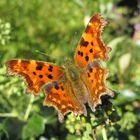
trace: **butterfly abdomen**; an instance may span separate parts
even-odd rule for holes
[[[81,79],[80,75],[80,71],[79,70],[75,65],[71,64],[69,66],[68,64],[65,68],[66,75],[66,79],[70,82],[72,89],[76,97],[80,102],[81,104],[85,104],[83,103],[87,102],[86,99],[87,91],[85,86]]]

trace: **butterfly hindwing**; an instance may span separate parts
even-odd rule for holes
[[[83,33],[76,50],[75,53],[75,62],[79,67],[83,68],[87,66],[90,62],[96,59],[100,59],[104,60],[108,58],[107,54],[110,50],[110,48],[106,47],[100,36],[101,36],[102,31],[107,22],[104,20],[100,14],[95,14],[90,20],[88,24],[84,33]]]
[[[99,104],[101,103],[100,97],[103,95],[108,94],[106,95],[112,96],[114,96],[110,94],[112,94],[112,91],[107,88],[105,83],[107,72],[107,70],[102,68],[98,62],[96,61],[94,61],[90,63],[86,68],[85,73],[84,72],[81,76],[88,90],[88,103],[92,110],[95,111],[95,107]]]
[[[53,64],[48,63],[46,62],[31,60],[21,60],[17,59],[19,60],[11,60],[6,63],[7,67],[7,73],[10,75],[17,75],[22,76],[25,80],[27,84],[28,88],[27,89],[28,92],[33,92],[35,95],[39,93],[41,89],[41,87],[45,84],[49,82],[60,80],[63,76],[64,72],[63,68],[60,67]]]
[[[53,106],[58,112],[59,119],[62,123],[65,114],[69,113],[67,112],[72,112],[77,115],[84,114],[86,114],[86,111],[85,106],[84,106],[81,104],[80,103],[74,95],[73,91],[69,82],[61,83],[55,82],[53,82],[45,86],[44,90],[46,97],[44,101],[44,105],[51,106]]]

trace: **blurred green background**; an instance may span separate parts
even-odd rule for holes
[[[140,0],[135,0],[131,1],[125,0],[100,0],[96,1],[92,0],[63,0],[59,1],[53,0],[35,0],[31,1],[27,0],[0,0],[0,139],[4,140],[8,139],[13,140],[29,139],[34,140],[95,140],[95,136],[99,140],[136,140],[140,139]],[[103,33],[103,38],[106,45],[112,48],[112,52],[109,54],[110,58],[105,67],[109,69],[110,73],[107,80],[107,83],[110,88],[114,90],[116,95],[114,99],[109,99],[105,97],[103,100],[103,105],[99,106],[96,113],[94,113],[88,108],[88,117],[75,117],[71,114],[66,116],[64,123],[60,124],[57,118],[57,113],[53,108],[45,107],[42,104],[44,97],[43,93],[36,97],[25,94],[25,85],[20,77],[6,77],[6,70],[4,63],[8,60],[16,58],[27,59],[32,59],[53,62],[62,66],[65,57],[69,57],[73,59],[73,55],[78,42],[86,24],[87,19],[98,12],[102,13],[103,17],[109,21],[109,25],[105,29]],[[46,53],[47,57],[35,51],[37,50]]]

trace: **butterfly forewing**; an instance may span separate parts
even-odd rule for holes
[[[49,82],[56,81],[60,80],[63,76],[64,72],[63,68],[60,67],[53,64],[48,63],[46,62],[31,60],[11,60],[6,63],[7,67],[7,71],[9,75],[17,75],[22,76],[25,80],[27,84],[28,88],[27,89],[28,92],[33,92],[34,94],[38,94],[40,92],[41,88],[43,85],[48,83]]]
[[[104,60],[108,58],[107,55],[107,54],[110,50],[110,48],[106,47],[100,36],[104,26],[105,26],[107,22],[104,20],[100,14],[95,14],[90,20],[86,28],[84,33],[83,33],[76,50],[75,53],[75,58],[74,56],[75,62],[78,66],[83,68],[87,66],[90,62],[96,59],[100,59]]]

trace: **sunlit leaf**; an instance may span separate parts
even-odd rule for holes
[[[25,139],[32,137],[36,137],[43,133],[45,128],[44,120],[43,117],[39,116],[41,115],[34,114],[28,121],[27,123],[23,128],[22,134],[22,138]]]

